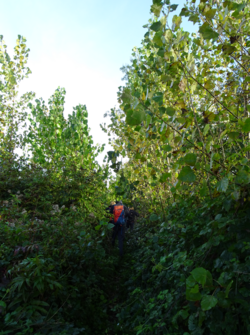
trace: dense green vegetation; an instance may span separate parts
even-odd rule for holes
[[[3,40],[0,53],[1,71],[0,83],[1,87],[0,125],[1,155],[0,185],[1,189],[0,254],[0,334],[153,334],[157,335],[250,334],[250,287],[249,283],[250,269],[250,192],[249,143],[250,123],[249,85],[250,81],[250,3],[239,1],[191,1],[182,9],[168,1],[154,0],[151,9],[153,17],[145,27],[147,31],[140,47],[133,50],[131,65],[124,67],[126,82],[118,91],[120,108],[110,111],[111,124],[101,127],[109,135],[113,150],[106,153],[111,167],[116,173],[115,178],[107,165],[100,166],[96,161],[97,154],[105,147],[95,147],[89,134],[86,107],[79,104],[67,118],[63,115],[65,90],[58,88],[52,96],[47,106],[43,100],[35,100],[32,91],[18,98],[18,83],[31,72],[26,66],[28,55],[25,39],[19,35],[13,61],[8,55]],[[124,259],[119,259],[117,250],[112,248],[110,241],[111,227],[105,208],[115,197],[121,199],[128,205],[134,205],[141,215],[134,232],[126,234]],[[180,27],[183,17],[197,25],[198,34],[191,34]],[[119,157],[129,157],[128,162],[122,165]]]

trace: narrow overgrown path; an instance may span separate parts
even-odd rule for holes
[[[123,327],[119,322],[118,314],[125,305],[127,300],[128,300],[129,294],[127,286],[127,282],[132,279],[132,272],[134,260],[133,259],[135,254],[139,247],[138,243],[138,239],[139,225],[132,231],[128,229],[125,234],[124,245],[124,255],[122,258],[119,256],[118,241],[116,240],[115,246],[109,248],[110,256],[108,257],[112,257],[114,264],[111,280],[109,287],[107,301],[108,299],[107,310],[108,326],[106,330],[105,334],[112,335],[125,335]]]

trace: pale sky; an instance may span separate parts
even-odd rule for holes
[[[18,33],[27,39],[27,46],[31,49],[28,65],[33,73],[24,81],[20,88],[20,92],[35,91],[37,99],[42,97],[46,102],[58,86],[66,88],[66,96],[65,115],[72,112],[73,107],[79,104],[85,104],[88,110],[90,131],[95,144],[108,143],[108,138],[98,125],[109,120],[103,118],[103,114],[117,105],[117,95],[118,87],[125,84],[121,79],[123,75],[119,68],[129,63],[133,47],[139,46],[147,30],[141,27],[150,19],[150,8],[152,0],[70,0],[0,0],[1,15],[0,24],[0,35],[4,35],[4,39],[10,53],[14,46]],[[177,13],[179,13],[185,0],[171,2],[179,5]],[[185,23],[185,30],[193,29],[191,23]],[[101,164],[104,155],[98,160]],[[106,146],[105,152],[111,149]]]

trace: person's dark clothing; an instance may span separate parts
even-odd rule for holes
[[[124,226],[115,225],[114,229],[113,227],[112,242],[113,247],[115,244],[115,240],[117,235],[118,237],[118,241],[119,253],[122,258],[123,254],[123,247],[124,233],[125,231]]]
[[[135,218],[136,216],[139,217],[139,214],[134,210],[129,210],[127,222],[127,228],[129,228],[130,226],[131,230],[133,230],[135,221]]]
[[[116,236],[118,236],[118,243],[120,255],[122,258],[123,254],[123,243],[125,231],[125,227],[115,223],[113,220],[114,225],[112,237],[112,244],[114,247]],[[114,209],[117,204],[118,206],[121,205],[124,207],[124,216],[125,220],[127,219],[129,212],[128,208],[120,202],[117,202],[115,205],[111,206],[110,213],[113,214],[114,214]]]

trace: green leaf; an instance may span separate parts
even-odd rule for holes
[[[199,31],[202,35],[204,39],[217,39],[219,35],[217,32],[216,33],[206,21],[199,29]]]
[[[172,174],[170,173],[166,173],[162,174],[162,175],[159,181],[161,182],[165,182],[168,178],[172,176]]]
[[[168,145],[163,145],[163,147],[162,147],[165,152],[169,152],[172,151],[172,147],[171,146],[167,144]]]
[[[174,108],[170,107],[167,107],[166,109],[166,113],[170,116],[174,116],[175,112],[176,112]]]
[[[163,46],[162,35],[163,37],[162,31],[157,31],[159,32],[155,33],[153,40],[153,42],[157,44],[159,47]]]
[[[132,98],[130,90],[128,88],[124,88],[122,95],[121,93],[121,98],[124,103],[130,103],[130,102]]]
[[[199,268],[195,268],[191,273],[195,280],[204,287],[205,284],[207,279],[208,273],[207,275],[207,270],[203,269],[205,268],[200,267]]]
[[[224,45],[222,49],[225,54],[229,55],[234,52],[237,51],[236,47],[231,45]]]
[[[193,289],[187,288],[186,291],[186,299],[190,301],[197,301],[201,300],[202,297],[201,293],[197,292],[199,293],[192,293],[191,290]]]
[[[248,184],[250,180],[249,175],[248,173],[247,175],[247,172],[243,170],[239,171],[235,179],[235,182],[238,184],[244,184],[242,185]]]
[[[6,308],[6,303],[5,302],[1,300],[0,302],[0,306],[4,308]]]
[[[227,188],[228,188],[229,182],[228,178],[225,177],[218,182],[216,188],[217,186],[217,191],[220,192],[226,192]]]
[[[211,275],[210,271],[207,270],[207,274],[206,283],[205,281],[204,287],[210,290],[214,289],[213,288],[213,282],[212,273]]]
[[[188,166],[184,166],[186,167],[183,167],[179,174],[178,179],[181,181],[191,183],[195,181],[196,177],[194,173],[190,167]]]
[[[189,315],[188,311],[181,309],[183,310],[181,310],[178,312],[181,317],[185,320]]]
[[[206,18],[211,20],[215,15],[216,13],[216,9],[211,9],[205,12],[204,13],[204,14]]]
[[[245,121],[243,127],[242,125],[242,130],[245,132],[250,132],[250,118],[247,118]]]
[[[184,160],[185,163],[191,166],[194,166],[196,163],[197,156],[193,153],[189,153],[185,155]]]
[[[140,106],[142,105],[138,105],[136,109],[137,110],[129,110],[125,113],[127,114],[126,119],[126,123],[131,126],[138,125],[143,121],[144,121],[146,117],[143,107]]]
[[[163,103],[163,93],[161,92],[157,92],[152,99],[153,100],[161,106]]]
[[[244,84],[246,82],[250,82],[250,76],[247,76],[244,81]]]
[[[97,225],[95,228],[95,230],[97,230],[98,231],[101,227],[101,225]]]
[[[190,288],[190,293],[198,293],[199,291],[199,286],[197,283],[191,290]]]
[[[156,32],[160,30],[161,30],[162,26],[162,23],[159,21],[158,21],[154,23],[150,26],[150,29]]]
[[[153,213],[150,217],[150,221],[153,221],[151,222],[156,221],[158,220],[158,215],[154,214]]]
[[[170,12],[172,12],[176,10],[178,6],[178,4],[172,4],[174,5],[170,5]]]
[[[153,4],[151,7],[151,12],[155,14],[155,16],[159,17],[161,12],[162,6],[164,5],[160,4]]]
[[[205,311],[209,310],[214,307],[215,307],[218,301],[214,296],[209,295],[205,295],[205,297],[204,295],[201,301],[201,306],[203,311]]]
[[[181,16],[186,16],[186,18],[189,14],[189,10],[185,8],[182,8],[180,15]]]
[[[196,14],[192,14],[189,18],[189,20],[187,20],[193,22],[193,24],[194,24],[200,21],[199,16]]]
[[[205,136],[206,136],[210,128],[210,125],[209,124],[205,124],[207,125],[205,126],[203,131],[204,135]]]
[[[109,223],[107,226],[108,229],[110,229],[114,228],[114,224],[113,223]]]
[[[173,19],[172,20],[172,29],[175,31],[178,29],[182,21],[182,20],[181,16],[174,15]]]
[[[186,286],[190,288],[194,287],[196,283],[196,281],[192,275],[190,275],[186,280]]]
[[[234,140],[238,139],[240,134],[239,132],[229,132],[228,135],[228,137]]]

